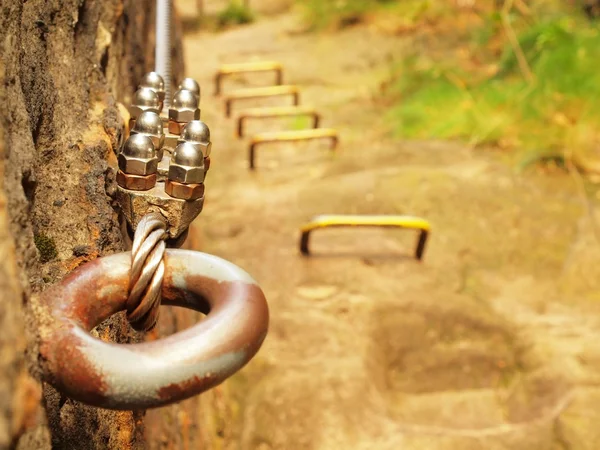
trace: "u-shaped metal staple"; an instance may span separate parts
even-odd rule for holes
[[[407,229],[411,229],[419,231],[419,236],[415,252],[415,258],[421,260],[423,255],[431,227],[428,221],[419,217],[395,215],[368,215],[364,216],[356,215],[320,215],[313,218],[301,228],[300,250],[303,255],[309,255],[309,239],[312,232],[318,229],[337,227],[394,227]]]
[[[289,107],[272,107],[252,108],[241,111],[238,118],[237,131],[237,136],[240,138],[244,137],[244,125],[248,118],[270,118],[302,116],[308,116],[312,118],[312,125],[313,129],[318,128],[320,123],[320,116],[314,108],[308,107],[293,106]]]
[[[165,255],[165,274],[162,289],[163,304],[183,307],[207,314],[206,319],[192,327],[163,339],[137,344],[122,344],[108,343],[92,337],[88,332],[114,313],[124,310],[127,298],[131,257],[130,253],[122,253],[97,259],[76,270],[60,283],[46,290],[40,297],[37,305],[43,378],[67,396],[91,405],[105,408],[130,410],[158,407],[188,398],[214,387],[242,368],[258,351],[267,333],[269,318],[268,307],[262,290],[248,274],[233,264],[217,257],[198,252],[168,249]]]
[[[255,170],[256,148],[260,145],[265,143],[303,141],[318,139],[330,139],[331,143],[331,150],[334,150],[338,147],[339,141],[338,131],[328,128],[316,128],[318,129],[313,129],[293,131],[287,131],[267,132],[258,134],[252,137],[249,147],[249,166],[250,170]]]
[[[273,97],[291,96],[294,106],[298,106],[300,102],[300,92],[298,87],[294,85],[280,85],[276,86],[262,87],[254,88],[240,89],[229,94],[225,99],[225,114],[227,118],[231,116],[233,102],[237,100],[254,99]]]
[[[233,64],[228,64],[221,67],[215,76],[215,95],[221,95],[222,82],[225,77],[236,74],[258,72],[267,72],[272,71],[276,73],[276,79],[275,84],[280,86],[283,82],[283,67],[280,63],[271,61],[264,61],[260,62],[243,63]]]

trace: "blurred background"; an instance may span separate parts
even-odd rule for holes
[[[202,118],[210,125],[214,148],[205,209],[192,232],[193,247],[228,258],[248,270],[265,289],[272,313],[270,333],[257,357],[239,374],[220,387],[222,433],[210,441],[235,449],[594,449],[600,447],[597,407],[600,362],[598,188],[600,182],[598,84],[600,53],[598,2],[513,0],[499,1],[372,0],[301,1],[251,0],[244,2],[177,0],[184,37],[186,74],[198,78],[203,86]],[[236,120],[246,107],[289,104],[284,98],[236,101],[231,119],[224,116],[224,99],[237,89],[274,84],[272,74],[235,75],[225,79],[222,96],[213,96],[214,75],[224,63],[276,61],[284,65],[284,83],[298,86],[302,105],[314,106],[322,115],[322,125],[339,131],[341,145],[335,153],[319,142],[263,146],[257,153],[257,171],[248,171],[247,151],[251,137],[258,132],[311,127],[302,119],[249,120],[246,139],[235,138]],[[298,250],[299,228],[317,214],[411,214],[431,222],[432,231],[422,264],[411,258],[416,237],[411,231],[380,229],[319,230],[312,239],[315,256],[303,259]]]
[[[302,16],[304,30],[321,34],[321,39],[326,39],[329,33],[355,26],[375,28],[405,46],[410,41],[409,46],[390,53],[389,78],[381,83],[381,95],[388,106],[389,124],[397,136],[413,139],[427,138],[460,139],[472,145],[487,146],[518,153],[515,162],[522,167],[536,161],[564,164],[565,156],[582,170],[597,172],[598,123],[596,73],[600,50],[597,19],[600,14],[600,4],[592,0],[493,0],[404,0],[274,1],[236,2],[197,0],[197,7],[206,14],[201,21],[204,28],[220,29],[257,20],[261,14],[273,14],[292,7]],[[190,11],[190,2],[181,2],[183,10]],[[200,27],[191,19],[185,23]],[[339,51],[353,51],[350,46]]]

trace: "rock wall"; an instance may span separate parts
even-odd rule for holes
[[[147,447],[143,428],[145,412],[115,412],[91,408],[63,397],[49,386],[32,381],[27,372],[37,379],[35,324],[30,312],[31,298],[78,266],[96,257],[124,250],[116,213],[110,194],[114,184],[114,173],[109,165],[122,134],[122,120],[117,102],[127,103],[142,74],[153,67],[154,35],[154,0],[0,0],[0,103],[3,107],[0,116],[0,174],[0,324],[4,333],[0,343],[0,448],[134,449]],[[97,329],[99,338],[120,342],[131,342],[142,338],[133,333],[122,316],[117,316]],[[182,73],[182,60],[179,40],[174,40],[174,73]]]

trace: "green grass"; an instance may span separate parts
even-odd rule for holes
[[[338,29],[368,21],[370,16],[377,17],[393,18],[395,25],[399,28],[415,26],[425,20],[436,20],[449,10],[449,3],[444,0],[296,0],[303,11],[305,21],[312,30],[332,29]]]
[[[55,259],[58,255],[56,245],[53,239],[42,233],[34,234],[34,242],[39,252],[40,256],[40,260],[42,263],[46,263]]]
[[[395,2],[395,0],[300,0],[298,2],[303,9],[306,22],[314,29],[320,29],[328,27],[340,28],[362,22],[367,14],[381,7]],[[413,3],[413,0],[408,1]]]
[[[568,152],[591,153],[597,148],[600,128],[600,110],[597,106],[600,96],[600,34],[596,25],[576,14],[566,16],[551,16],[532,24],[515,24],[521,49],[535,78],[529,83],[521,72],[513,47],[507,41],[496,63],[495,74],[482,76],[481,70],[465,67],[452,57],[444,61],[434,60],[424,51],[404,59],[396,71],[396,79],[387,93],[395,100],[389,115],[397,135],[407,138],[465,139],[474,145],[496,145],[525,151],[529,159],[532,153],[545,157],[549,154]],[[489,30],[497,26],[497,17],[491,16],[479,33],[473,32],[471,42],[464,43],[472,54],[485,55],[486,47],[493,37]],[[486,63],[493,62],[494,58],[491,54],[486,57]]]
[[[247,7],[239,0],[229,1],[228,6],[217,15],[217,24],[219,28],[221,28],[233,25],[238,25],[250,23],[254,21],[254,15],[251,9]]]

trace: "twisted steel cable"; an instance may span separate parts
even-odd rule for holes
[[[167,223],[160,213],[151,213],[144,216],[140,221],[135,232],[131,251],[132,257],[129,290],[129,296],[126,303],[127,311],[127,318],[133,328],[139,331],[148,331],[154,328],[158,319],[159,309],[161,301],[161,289],[165,269],[163,259],[166,247],[165,240],[167,236]]]

